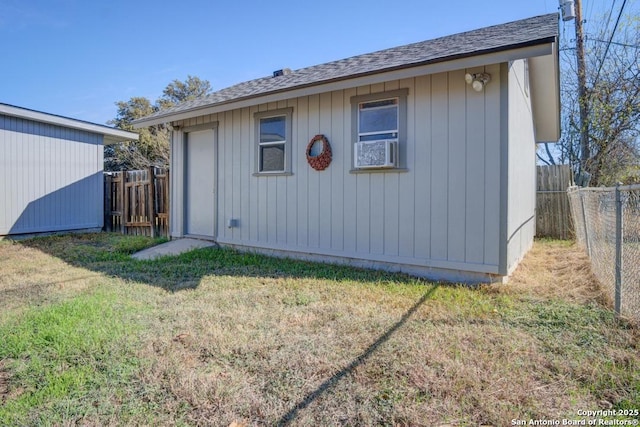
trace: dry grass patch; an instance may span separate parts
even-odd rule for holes
[[[582,304],[592,302],[604,305],[612,304],[591,269],[588,257],[574,242],[566,241],[542,240],[535,243],[532,249],[519,265],[510,280],[508,285],[495,288],[511,293],[518,293],[541,299],[559,299]]]
[[[216,249],[199,250],[178,257],[149,262],[134,261],[125,256],[132,246],[124,236],[101,235],[30,242],[16,253],[13,277],[20,277],[22,250],[53,264],[62,261],[72,275],[80,271],[100,278],[88,288],[69,291],[62,300],[106,290],[112,297],[102,304],[129,307],[111,320],[128,345],[117,354],[136,355],[128,366],[107,358],[99,362],[128,372],[126,379],[105,379],[107,386],[119,390],[110,398],[89,388],[29,406],[29,418],[23,418],[19,410],[6,416],[13,420],[58,420],[62,424],[90,424],[261,425],[508,425],[513,418],[575,418],[577,409],[636,408],[640,407],[640,361],[637,330],[617,320],[605,306],[573,248],[557,242],[538,242],[509,285],[475,289],[430,283],[405,276],[257,256]],[[9,393],[20,386],[12,367],[6,367]],[[30,308],[14,305],[16,324]],[[41,304],[56,304],[57,287],[49,287],[52,296]],[[120,328],[118,321],[131,327]]]
[[[75,295],[95,283],[99,273],[78,267],[74,267],[60,259],[46,254],[41,251],[10,240],[2,240],[0,244],[0,295],[2,295],[2,310],[0,310],[0,322],[7,316],[16,314],[32,307],[49,303]]]

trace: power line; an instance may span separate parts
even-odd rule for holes
[[[605,59],[607,55],[611,44],[612,44],[612,40],[617,29],[624,9],[627,2],[627,0],[624,0],[620,9],[616,22],[612,31],[603,56],[602,57],[598,71],[596,74],[596,77],[593,84],[594,86],[597,84],[601,70],[604,64]]]
[[[613,11],[617,0],[614,0],[612,3],[607,19],[607,21],[604,27],[606,30],[609,26],[610,22]],[[624,5],[623,6],[624,8]]]
[[[604,32],[602,34],[606,34],[607,29],[608,30],[611,19],[615,5],[617,2],[617,0],[613,0],[606,20],[606,24],[602,27]],[[599,50],[600,49],[596,48],[595,54],[595,58],[599,56]],[[592,7],[593,6],[593,2],[591,2]]]
[[[585,37],[585,41],[588,42],[609,43],[612,45],[619,46],[627,48],[638,49],[640,48],[640,45],[616,42],[605,40],[595,38]],[[576,46],[567,46],[559,49],[561,51],[572,50],[576,50]]]
[[[640,45],[636,45],[623,43],[603,40],[594,38],[589,38],[586,40],[597,42],[606,43],[618,46],[633,48],[640,48]]]
[[[590,4],[589,8],[588,6],[588,11],[585,15],[585,22],[590,22],[593,13],[594,5],[595,1],[591,1]],[[616,3],[614,2],[618,0],[614,0],[613,3]]]

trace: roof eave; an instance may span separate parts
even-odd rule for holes
[[[103,134],[103,145],[111,145],[129,141],[139,141],[139,134],[137,133],[125,131],[121,131],[121,133]]]
[[[93,123],[38,111],[0,103],[0,114],[49,124],[88,132],[103,135],[105,143],[114,143],[123,141],[138,140],[140,136],[136,133],[127,131]]]
[[[353,74],[280,89],[242,97],[235,98],[221,102],[202,105],[188,109],[134,120],[132,124],[136,130],[144,127],[172,122],[210,113],[212,108],[243,103],[242,102],[274,95],[302,90],[309,88],[365,78],[367,77],[411,69],[415,69],[435,66],[439,64],[460,62],[466,59],[478,57],[489,57],[496,56],[495,62],[502,62],[498,54],[520,51],[524,54],[520,58],[542,55],[535,48],[553,45],[557,37],[546,37],[539,39],[533,40],[522,43],[475,51],[462,54],[441,57],[429,60]],[[504,60],[517,59],[518,55],[507,54]],[[436,67],[431,73],[440,72]],[[545,48],[544,54],[549,53]]]
[[[532,94],[531,98],[532,102],[532,110],[535,127],[536,142],[540,143],[545,142],[555,142],[559,140],[561,135],[561,114],[558,42],[554,41],[551,54],[538,57],[530,58],[529,63],[530,89]]]

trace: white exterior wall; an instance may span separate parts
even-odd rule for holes
[[[184,133],[180,131],[174,130],[171,135],[170,150],[170,207],[169,218],[170,224],[169,228],[171,237],[182,237],[184,234],[184,199],[185,173],[184,169],[185,161]]]
[[[500,65],[435,74],[307,96],[204,116],[175,123],[184,128],[209,122],[218,122],[217,199],[218,208],[217,241],[223,244],[379,262],[394,263],[422,268],[435,268],[482,273],[498,274],[500,266],[500,226],[501,128]],[[408,88],[407,109],[406,172],[351,173],[352,132],[350,97],[393,90]],[[293,107],[292,176],[254,176],[255,127],[252,119],[255,112]],[[183,224],[181,166],[183,149],[183,131],[175,131],[172,143],[172,228],[174,237],[180,237]],[[324,134],[332,144],[333,160],[328,169],[318,173],[307,164],[305,152],[309,140],[316,134]],[[463,80],[466,71],[491,73],[492,81],[482,93],[475,92]],[[239,227],[227,228],[228,219],[236,219]]]
[[[101,228],[103,224],[103,135],[0,114],[0,235],[6,235],[95,228]]]
[[[508,156],[508,191],[507,202],[508,206],[507,225],[507,272],[511,273],[517,264],[532,246],[535,232],[536,180],[535,160],[536,140],[531,105],[530,93],[528,85],[527,69],[525,60],[518,60],[509,64],[508,73],[508,137],[509,141]]]

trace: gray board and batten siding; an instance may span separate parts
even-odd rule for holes
[[[64,231],[101,229],[103,224],[103,144],[132,139],[137,139],[137,134],[86,122],[0,103],[0,236]]]
[[[209,133],[211,181],[199,190],[215,195],[212,210],[200,213],[215,224],[208,237],[223,245],[275,254],[400,271],[438,279],[469,282],[501,280],[510,273],[531,246],[535,229],[535,143],[541,135],[557,137],[558,121],[554,116],[548,124],[536,120],[549,117],[548,110],[557,111],[556,93],[546,103],[532,99],[545,83],[557,90],[557,14],[522,23],[541,25],[542,30],[529,35],[538,42],[519,40],[517,45],[478,51],[477,55],[398,65],[386,70],[382,57],[392,58],[403,48],[317,66],[321,70],[337,69],[336,74],[356,63],[368,67],[378,59],[380,71],[357,72],[351,67],[345,77],[306,82],[316,67],[291,72],[282,76],[247,82],[139,121],[138,126],[167,121],[173,125],[171,153],[172,181],[171,232],[174,239],[189,235],[184,223],[197,207],[189,199],[189,149],[191,132],[199,143]],[[401,167],[366,171],[353,169],[353,102],[373,94],[400,94],[406,99],[405,132],[399,136]],[[284,174],[256,174],[256,118],[276,111],[291,111],[291,170]],[[322,133],[331,143],[333,162],[320,173],[307,165],[306,148],[309,140]],[[489,73],[492,81],[478,93],[465,82],[465,73]],[[518,36],[502,34],[518,26],[510,25],[480,33],[499,39]],[[533,110],[545,107],[545,114]],[[429,42],[420,46],[428,50]]]

